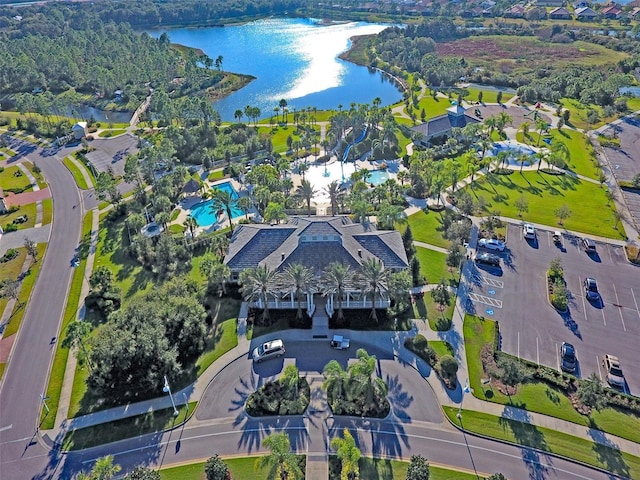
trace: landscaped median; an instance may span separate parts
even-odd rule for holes
[[[63,160],[64,165],[68,168],[74,179],[77,185],[81,189],[89,189],[94,185],[88,185],[84,175],[80,168],[84,169],[84,167],[80,167],[74,160],[69,157],[65,157]],[[93,176],[85,169],[85,171],[90,179]]]

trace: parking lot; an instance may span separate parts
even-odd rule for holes
[[[89,143],[95,149],[86,155],[98,172],[105,172],[111,170],[115,176],[122,176],[124,172],[125,157],[130,154],[134,154],[138,151],[137,140],[132,134],[126,134],[111,138],[96,138]]]
[[[606,375],[601,366],[602,356],[606,353],[618,355],[627,383],[627,391],[640,395],[640,359],[637,354],[637,343],[640,336],[640,269],[627,262],[622,247],[596,242],[597,251],[596,255],[588,255],[582,247],[582,238],[563,234],[561,247],[554,244],[551,231],[537,230],[537,241],[524,240],[520,225],[508,225],[507,246],[504,252],[496,252],[502,257],[502,267],[498,269],[474,264],[473,272],[467,283],[470,289],[467,307],[470,312],[499,321],[502,338],[502,350],[535,362],[559,369],[559,349],[563,340],[575,346],[578,358],[578,375],[584,378],[595,372],[603,381]],[[569,293],[569,310],[566,314],[556,311],[548,301],[546,275],[550,262],[555,256],[561,259]],[[588,276],[597,280],[601,301],[589,302],[584,293],[583,281]]]

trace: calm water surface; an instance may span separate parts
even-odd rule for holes
[[[272,115],[280,100],[285,98],[289,110],[313,107],[320,109],[337,109],[339,105],[348,108],[351,103],[370,103],[378,96],[386,106],[399,101],[402,97],[398,89],[381,74],[339,59],[338,55],[349,48],[352,36],[378,33],[389,25],[358,22],[330,25],[322,25],[312,19],[265,19],[243,25],[194,29],[174,29],[167,32],[172,42],[202,49],[213,60],[222,54],[224,70],[256,77],[249,85],[222,100],[214,102],[214,107],[225,121],[233,121],[235,111],[248,105],[260,107],[262,118]],[[156,30],[147,32],[155,37],[160,36],[164,30]]]

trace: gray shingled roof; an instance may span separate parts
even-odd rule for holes
[[[299,262],[309,267],[317,276],[330,263],[336,261],[350,265],[355,269],[367,259],[377,257],[389,268],[406,268],[408,264],[400,233],[396,231],[374,231],[372,227],[353,223],[345,216],[334,217],[292,217],[289,224],[272,226],[264,224],[239,226],[234,233],[224,262],[234,272],[263,265],[273,270],[282,270],[289,264]],[[323,237],[335,238],[336,234],[340,235],[341,241],[331,240],[323,240]],[[309,241],[314,235],[318,240]]]

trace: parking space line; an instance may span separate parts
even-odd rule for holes
[[[598,375],[602,383],[603,380],[602,375],[602,373],[600,367],[600,360],[597,354],[596,357],[596,363],[598,370]]]
[[[624,331],[626,331],[626,327],[622,313],[622,308],[619,302],[619,300],[615,284],[614,285],[613,283],[614,293],[616,297],[616,305],[617,305],[622,324]]]
[[[636,309],[636,311],[640,319],[640,309],[638,308],[638,304],[636,300],[635,295],[633,291],[633,288],[630,288],[634,302]]]
[[[556,354],[557,368],[559,372],[561,370],[560,366],[559,349],[557,342],[555,344],[556,347],[555,352],[556,350]]]
[[[539,339],[540,338],[536,337],[536,346],[537,360],[537,364],[540,365],[539,354]]]
[[[585,297],[586,296],[582,295],[581,296],[583,307],[583,312],[585,320],[585,321],[589,320],[587,319],[586,306]],[[579,277],[579,285],[582,285],[582,280],[580,276]]]
[[[600,298],[600,302],[602,307],[601,310],[602,315],[604,324],[605,326],[607,325],[606,320],[606,319],[604,311],[604,303],[602,299],[603,298]]]
[[[504,282],[502,281],[496,280],[477,274],[473,274],[472,277],[476,282],[484,283],[498,288],[503,288],[504,286]]]
[[[478,294],[474,293],[468,293],[468,297],[471,301],[480,303],[492,306],[498,308],[502,308],[502,301],[493,298]]]
[[[517,335],[517,357],[520,358],[520,333],[518,330]]]
[[[608,244],[607,243],[607,248],[610,258],[611,263],[613,264],[613,259],[611,253],[611,249],[612,247]]]

